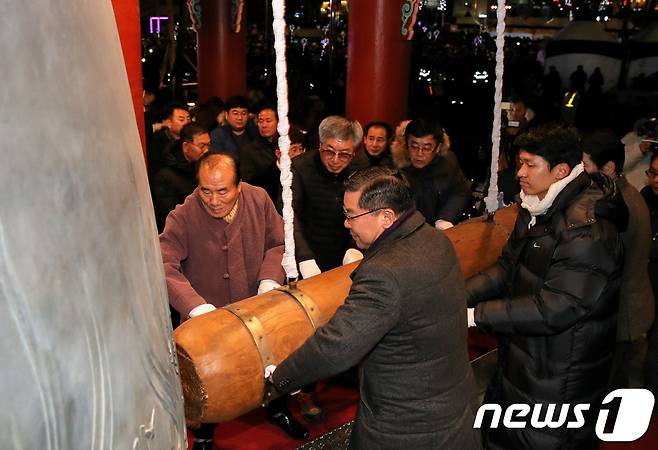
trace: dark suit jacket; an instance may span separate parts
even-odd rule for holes
[[[462,273],[452,245],[444,234],[425,224],[423,216],[416,212],[399,221],[394,229],[381,236],[367,251],[364,259],[352,275],[353,283],[348,297],[331,320],[304,343],[302,347],[279,365],[272,378],[278,389],[289,392],[309,383],[340,372],[362,361],[361,397],[350,447],[361,449],[479,449],[478,435],[473,429],[473,412],[469,404],[474,395],[474,385],[467,352],[466,300]]]

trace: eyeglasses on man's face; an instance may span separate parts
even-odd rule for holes
[[[336,151],[330,148],[325,148],[320,145],[320,151],[322,155],[330,161],[336,159],[342,162],[348,162],[353,158],[354,154],[350,152],[346,151]]]
[[[433,153],[436,148],[436,144],[427,143],[423,144],[422,145],[416,142],[411,142],[409,145],[409,150],[418,153]]]
[[[367,211],[363,213],[355,215],[349,215],[348,211],[344,208],[343,209],[343,213],[347,221],[350,222],[360,217],[385,209],[386,208],[380,207],[382,208],[378,208],[371,210]]]
[[[650,178],[654,178],[658,177],[658,172],[655,171],[651,169],[647,170],[646,169],[645,174]]]

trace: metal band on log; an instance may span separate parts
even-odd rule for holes
[[[224,306],[224,308],[236,316],[248,330],[257,349],[263,366],[263,368],[274,363],[274,357],[267,337],[260,322],[256,316],[244,313],[238,304]]]
[[[287,294],[297,301],[306,314],[310,322],[314,329],[317,329],[318,325],[317,325],[320,321],[320,311],[312,298],[296,287],[296,282],[294,286],[285,286],[278,288],[278,290]]]
[[[293,289],[277,289],[262,295],[249,298],[185,322],[174,331],[179,361],[187,419],[202,422],[219,422],[231,420],[261,405],[264,387],[263,359],[257,345],[252,345],[256,336],[266,336],[276,365],[304,343],[306,339],[329,320],[348,295],[351,284],[350,274],[359,263],[353,263],[302,281]],[[493,218],[482,217],[471,220],[446,231],[455,248],[464,276],[468,278],[496,261],[513,228],[517,212],[515,207],[498,210]],[[260,325],[256,333],[246,326],[243,318],[255,318]],[[240,318],[228,309],[239,310]]]

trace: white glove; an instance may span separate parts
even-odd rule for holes
[[[258,295],[268,292],[276,288],[281,286],[279,283],[273,280],[268,279],[264,279],[260,281],[258,289]]]
[[[299,263],[299,269],[302,276],[305,279],[312,277],[321,273],[321,271],[314,259],[306,260]]]
[[[362,252],[354,248],[351,248],[346,251],[342,261],[343,266],[344,265],[349,264],[359,260],[363,259],[364,256]]]
[[[277,367],[277,366],[272,364],[267,366],[266,366],[264,370],[264,378],[268,379],[273,374]]]
[[[467,308],[467,321],[468,327],[474,327],[476,326],[474,314],[474,308]]]
[[[199,305],[194,308],[189,312],[188,316],[191,318],[210,312],[215,310],[217,308],[213,305],[208,303],[204,303],[204,304]]]
[[[435,228],[439,230],[445,230],[453,227],[454,225],[450,222],[442,219],[438,219],[435,223]]]

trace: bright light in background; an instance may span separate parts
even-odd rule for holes
[[[155,33],[159,34],[161,31],[161,22],[169,19],[169,17],[167,16],[151,16],[149,20],[150,33]]]
[[[429,80],[431,72],[431,70],[429,69],[421,68],[419,71],[418,81],[421,81],[422,79]]]
[[[488,83],[489,79],[488,80],[489,76],[488,71],[485,70],[481,71],[476,71],[473,78],[472,82],[473,84],[482,83]]]

